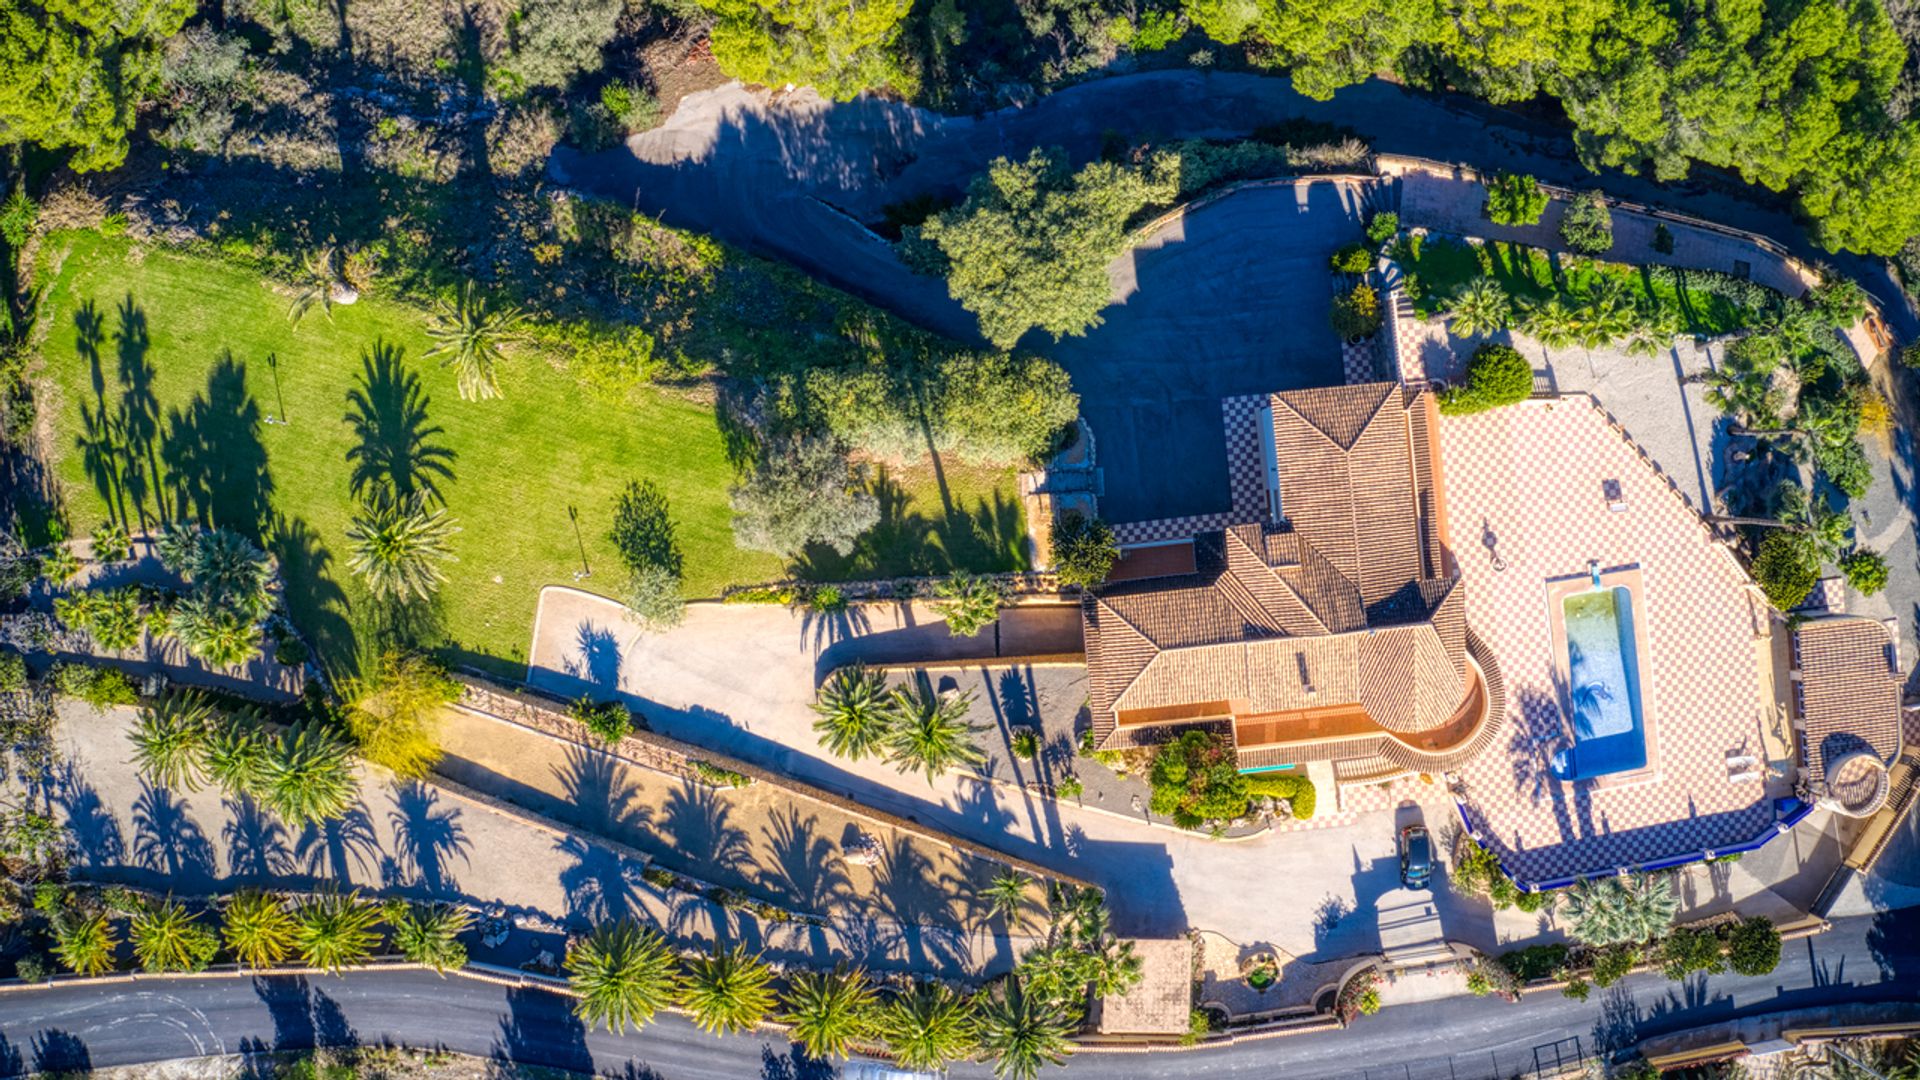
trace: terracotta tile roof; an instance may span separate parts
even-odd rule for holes
[[[1856,750],[1869,749],[1889,766],[1901,751],[1901,686],[1888,659],[1893,640],[1883,624],[1860,616],[1808,620],[1795,633],[1801,678],[1799,704],[1805,730],[1809,779],[1817,786],[1825,786],[1827,765]]]
[[[1431,575],[1439,560],[1433,528],[1422,516],[1433,495],[1425,397],[1410,398],[1392,383],[1281,393],[1271,398],[1285,522],[1278,525],[1241,524],[1195,537],[1193,574],[1108,584],[1084,600],[1092,712],[1101,745],[1127,745],[1119,714],[1135,714],[1140,723],[1178,723],[1160,718],[1196,702],[1229,702],[1236,715],[1305,712],[1359,704],[1379,730],[1407,736],[1447,728],[1470,688],[1464,606],[1456,582]],[[1353,754],[1379,754],[1382,736],[1360,741]]]

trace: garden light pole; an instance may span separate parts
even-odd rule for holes
[[[577,508],[570,503],[567,509],[574,531],[582,562],[581,569],[573,575],[576,581],[589,578],[591,573],[584,546],[584,542],[578,524]]]
[[[268,423],[290,424],[284,401],[278,369],[277,353],[269,353],[266,360],[272,374],[276,392],[276,398],[279,408],[278,419],[269,418]]]

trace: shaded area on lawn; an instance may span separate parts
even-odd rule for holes
[[[462,402],[450,372],[423,360],[426,319],[419,309],[372,298],[291,327],[284,299],[239,268],[84,233],[51,237],[43,317],[53,330],[42,348],[57,474],[73,533],[84,534],[106,519],[148,530],[177,519],[226,526],[261,541],[281,562],[290,613],[328,664],[350,671],[369,642],[375,606],[346,568],[346,528],[361,495],[378,487],[425,494],[458,520],[445,585],[425,624],[444,658],[515,676],[521,673],[539,587],[591,571],[586,587],[618,592],[620,564],[607,534],[616,494],[630,479],[652,479],[667,497],[691,596],[715,595],[729,584],[778,578],[788,571],[776,557],[735,547],[727,495],[739,464],[711,403],[649,388],[617,399],[588,391],[544,353],[528,346],[503,366],[501,401]],[[875,476],[889,519],[849,557],[811,554],[793,570],[816,579],[1016,568],[1024,535],[1010,470],[922,466]]]

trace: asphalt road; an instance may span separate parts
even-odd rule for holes
[[[758,1036],[710,1037],[679,1018],[664,1017],[638,1034],[587,1033],[560,996],[419,972],[367,971],[336,978],[161,979],[107,988],[72,985],[0,993],[0,1074],[108,1066],[272,1048],[298,1049],[320,1044],[402,1044],[639,1080],[828,1080],[835,1072],[796,1056],[782,1041]],[[1349,1029],[1254,1042],[1214,1050],[1150,1055],[1079,1054],[1060,1075],[1099,1080],[1191,1076],[1294,1077],[1340,1080],[1391,1076],[1409,1080],[1466,1080],[1511,1076],[1556,1060],[1612,1051],[1651,1036],[1773,1010],[1848,1002],[1913,1001],[1920,974],[1920,907],[1837,921],[1829,933],[1788,945],[1779,968],[1766,978],[1714,976],[1674,984],[1654,975],[1636,976],[1582,1004],[1549,992],[1516,1004],[1462,997],[1389,1008]],[[957,1078],[991,1075],[983,1065],[955,1067]]]

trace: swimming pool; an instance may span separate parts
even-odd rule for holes
[[[1564,780],[1586,779],[1645,767],[1647,761],[1631,594],[1625,586],[1593,588],[1564,597],[1561,611],[1567,649],[1567,694],[1574,745],[1554,753],[1549,764],[1554,777]]]

